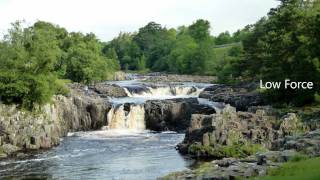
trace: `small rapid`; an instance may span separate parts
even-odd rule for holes
[[[195,83],[149,83],[143,82],[136,80],[131,80],[129,81],[117,81],[107,82],[110,84],[119,86],[123,88],[126,93],[128,97],[113,98],[109,98],[109,101],[112,102],[112,107],[108,114],[108,121],[107,130],[118,129],[134,131],[141,131],[145,130],[144,109],[144,103],[149,100],[163,100],[167,99],[190,98],[197,98],[204,89],[213,84]],[[213,108],[214,104],[206,103],[202,99],[200,103],[206,106]]]
[[[108,117],[108,129],[127,129],[136,130],[140,131],[145,130],[145,115],[144,106],[140,104],[136,105],[135,104],[131,105],[125,104],[121,104],[123,105],[114,105],[112,109],[108,112],[107,119]]]
[[[202,92],[204,88],[199,88],[195,86],[188,87],[178,86],[162,86],[158,87],[146,87],[139,90],[141,91],[137,91],[137,89],[131,89],[127,87],[124,88],[126,92],[129,97],[143,97],[147,98],[162,97],[188,97],[197,97]]]
[[[214,108],[217,113],[221,105],[204,99],[198,98],[200,93],[207,87],[213,84],[193,83],[147,83],[136,79],[128,81],[111,81],[106,83],[119,86],[123,88],[127,94],[127,97],[112,98],[108,97],[106,100],[112,103],[112,107],[107,113],[107,123],[101,130],[85,132],[73,132],[63,139],[60,145],[50,150],[24,159],[16,160],[11,159],[1,162],[0,167],[0,178],[15,179],[106,179],[155,179],[171,172],[185,170],[194,162],[182,156],[175,150],[175,146],[184,139],[184,134],[179,134],[171,131],[159,133],[154,133],[146,129],[145,115],[146,111],[144,106],[147,101],[152,100],[180,99],[187,98],[197,98],[199,104],[207,107]]]

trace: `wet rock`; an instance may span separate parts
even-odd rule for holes
[[[237,86],[217,85],[206,88],[200,95],[199,97],[201,98],[210,99],[211,101],[218,102],[222,102],[230,105],[236,107],[237,110],[244,111],[248,109],[249,107],[254,106],[264,105],[265,103],[261,95],[258,93],[254,91],[254,85],[249,85]]]
[[[27,157],[27,154],[23,153],[21,153],[21,152],[17,154],[16,157],[19,158],[23,158]]]
[[[99,94],[100,96],[105,97],[126,97],[127,95],[124,89],[119,86],[115,85],[105,84],[106,83],[101,83],[90,87],[93,91]]]
[[[175,131],[185,131],[190,124],[191,114],[196,113],[211,114],[216,111],[214,109],[203,105],[199,105],[199,104],[196,98],[191,98],[187,99],[180,99],[158,100],[151,100],[146,102],[144,106],[145,112],[145,116],[146,128],[151,130],[158,131],[170,130]]]

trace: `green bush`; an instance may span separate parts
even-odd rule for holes
[[[65,96],[69,95],[70,91],[68,87],[66,87],[66,84],[71,82],[70,80],[64,79],[57,79],[55,83],[55,90],[56,94],[65,95]]]

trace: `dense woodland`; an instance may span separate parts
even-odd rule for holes
[[[76,32],[69,32],[65,29],[51,23],[39,21],[30,27],[25,27],[19,22],[13,23],[11,28],[0,43],[0,96],[2,101],[6,103],[18,103],[26,107],[32,107],[36,104],[42,104],[48,102],[54,94],[65,93],[63,85],[66,79],[87,84],[112,78],[113,73],[118,70],[143,72],[156,71],[184,74],[216,75],[221,83],[255,82],[261,79],[268,81],[282,81],[287,78],[293,81],[313,81],[317,86],[311,90],[292,90],[286,89],[270,90],[263,92],[272,102],[282,103],[299,106],[314,102],[319,92],[320,70],[320,0],[281,0],[281,4],[277,8],[271,9],[267,16],[262,18],[256,23],[245,27],[231,34],[227,31],[213,37],[210,33],[211,25],[207,20],[199,19],[189,26],[181,26],[176,29],[169,29],[154,22],[149,23],[134,33],[122,33],[109,42],[102,42],[93,34],[84,34]]]

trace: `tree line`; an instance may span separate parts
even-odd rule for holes
[[[276,8],[272,8],[266,17],[261,18],[257,23],[248,27],[248,33],[242,41],[242,49],[239,55],[231,58],[220,72],[222,79],[227,82],[244,81],[258,81],[261,79],[265,81],[282,82],[286,79],[290,79],[290,81],[301,82],[307,81],[315,84],[314,88],[310,90],[296,89],[285,89],[283,85],[280,89],[271,89],[263,92],[271,102],[275,102],[298,106],[314,102],[319,92],[320,74],[320,0],[280,0],[281,4]]]
[[[104,48],[104,52],[109,55],[107,57],[118,59],[121,66],[121,69],[126,70],[143,71],[147,70],[154,71],[162,71],[185,74],[203,74],[208,68],[206,67],[207,63],[215,60],[214,49],[216,45],[221,45],[240,42],[245,37],[247,29],[239,30],[232,35],[227,31],[222,33],[215,37],[210,34],[210,22],[200,19],[189,26],[181,26],[176,29],[168,29],[154,22],[150,22],[145,26],[139,29],[139,31],[134,33],[120,33],[118,37],[107,43]]]
[[[98,40],[94,34],[84,34],[76,32],[69,32],[65,29],[47,22],[39,21],[32,26],[28,27],[23,27],[21,22],[13,23],[11,28],[0,43],[0,97],[2,102],[22,104],[23,107],[30,108],[37,104],[43,104],[49,102],[53,95],[67,92],[64,88],[62,79],[68,79],[75,82],[88,83],[109,79],[120,67],[117,60],[108,58],[102,51],[103,43]]]
[[[287,78],[293,81],[313,81],[316,87],[311,90],[294,90],[290,89],[268,90],[263,92],[271,101],[301,106],[313,102],[319,92],[320,66],[319,60],[320,52],[320,0],[280,0],[280,6],[271,9],[267,16],[262,18],[256,23],[252,25],[248,25],[232,34],[227,31],[215,36],[210,34],[211,25],[208,21],[200,19],[188,26],[181,26],[175,29],[164,27],[154,22],[149,23],[134,33],[121,33],[110,42],[100,42],[93,33],[85,34],[77,32],[69,32],[63,28],[47,22],[39,21],[29,27],[23,27],[20,22],[13,23],[12,27],[0,42],[0,96],[2,101],[8,103],[18,103],[27,107],[48,102],[53,94],[63,93],[63,79],[89,84],[93,82],[106,80],[111,78],[114,72],[118,70],[146,71],[158,71],[182,74],[216,75],[221,83],[233,83],[265,81],[282,81]]]

